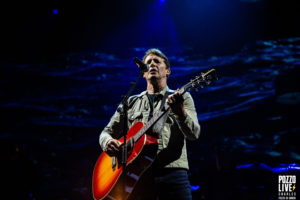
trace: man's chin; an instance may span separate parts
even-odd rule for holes
[[[155,81],[156,81],[160,78],[157,76],[149,76],[147,79],[152,82]]]
[[[151,75],[150,74],[149,79],[158,79],[160,77],[156,74],[155,75]]]

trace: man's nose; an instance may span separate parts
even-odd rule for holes
[[[154,66],[155,66],[155,63],[152,59],[149,65],[149,67]]]

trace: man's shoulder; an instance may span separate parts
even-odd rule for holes
[[[145,91],[141,92],[141,93],[130,96],[129,99],[141,97],[146,94],[146,91]]]
[[[130,104],[138,99],[143,97],[146,93],[146,91],[144,91],[139,94],[133,95],[128,98],[128,100],[129,104]]]

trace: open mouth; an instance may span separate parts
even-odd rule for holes
[[[153,68],[148,71],[151,73],[157,72],[157,70]]]

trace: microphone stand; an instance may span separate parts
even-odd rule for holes
[[[124,176],[125,174],[123,181],[123,193],[125,197],[126,195],[126,174],[127,154],[127,138],[128,124],[127,119],[128,121],[128,116],[127,112],[128,108],[128,99],[136,87],[137,84],[139,80],[147,70],[148,69],[144,69],[142,67],[138,77],[135,82],[131,82],[131,86],[129,91],[128,92],[125,96],[122,96],[122,99],[121,106],[119,106],[118,111],[119,111],[121,116],[123,116],[123,128],[122,135],[124,139],[123,145],[122,148],[122,165],[123,169],[122,169]]]

